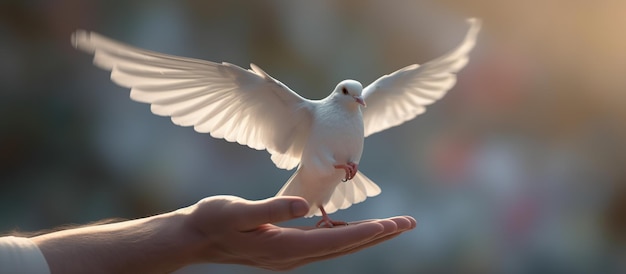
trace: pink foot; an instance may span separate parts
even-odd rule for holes
[[[346,164],[338,164],[334,166],[337,169],[344,169],[346,173],[346,175],[344,179],[341,181],[345,182],[349,180],[353,179],[356,174],[358,170],[358,164],[357,164],[353,162],[349,162]]]
[[[331,228],[335,226],[345,226],[349,224],[347,222],[339,221],[334,221],[330,219],[322,206],[320,206],[319,209],[321,210],[322,214],[322,218],[318,223],[317,221],[316,227],[326,227]]]
[[[353,179],[356,174],[358,170],[358,164],[357,164],[353,162],[349,162],[346,164],[350,166],[351,168],[352,166],[352,171],[353,171],[350,177],[350,180]]]

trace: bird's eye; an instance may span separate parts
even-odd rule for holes
[[[346,87],[342,87],[342,92],[344,95],[348,95],[348,91]]]

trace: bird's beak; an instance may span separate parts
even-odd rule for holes
[[[353,97],[357,103],[363,106],[364,107],[366,107],[366,104],[364,100],[361,96],[353,96]]]

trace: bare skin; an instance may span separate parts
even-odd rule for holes
[[[328,215],[324,209],[322,205],[319,208],[322,214],[322,218],[316,225],[316,227],[327,227],[344,226],[348,225],[348,223],[343,221],[337,221],[330,219]]]
[[[238,264],[274,270],[287,270],[313,262],[332,258],[355,252],[390,239],[416,226],[415,220],[408,216],[362,221],[332,228],[317,228],[313,227],[297,228],[282,227],[272,224],[304,216],[309,208],[305,200],[299,197],[282,196],[259,201],[250,201],[234,196],[215,196],[206,198],[191,206],[168,213],[124,222],[65,230],[38,236],[31,239],[39,246],[47,261],[52,273],[167,273],[191,264],[202,263],[215,263]]]

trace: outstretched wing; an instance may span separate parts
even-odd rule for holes
[[[468,54],[474,47],[481,23],[478,19],[468,19],[471,26],[464,40],[457,48],[446,54],[422,65],[414,64],[379,78],[363,90],[363,97],[368,106],[363,111],[363,116],[365,131],[365,136],[399,125],[426,111],[425,107],[443,97],[449,89],[453,87],[456,81],[456,73],[465,66],[468,61]]]
[[[220,64],[202,60],[173,56],[140,49],[117,42],[93,32],[78,30],[71,36],[74,47],[94,55],[94,64],[111,72],[111,79],[121,86],[131,88],[130,97],[134,100],[150,104],[152,113],[162,116],[170,116],[173,123],[182,126],[193,126],[197,132],[210,133],[212,137],[221,138],[260,150],[267,149],[272,155],[272,159],[279,168],[292,169],[299,163],[305,139],[311,126],[311,101],[300,96],[253,64],[250,71],[229,63]]]

